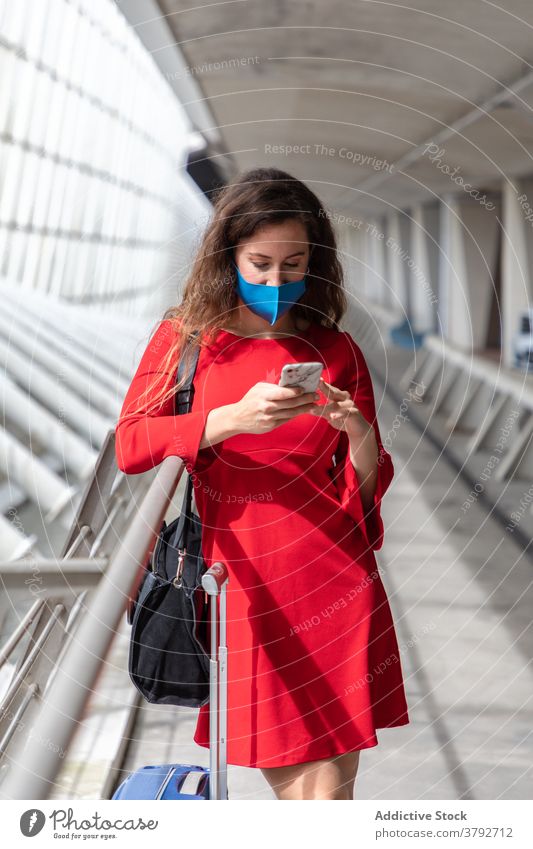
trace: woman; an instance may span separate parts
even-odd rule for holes
[[[227,763],[260,768],[279,799],[352,799],[360,750],[377,745],[376,729],[409,723],[398,648],[391,613],[373,553],[384,541],[380,502],[394,474],[391,457],[382,446],[369,373],[360,347],[337,324],[347,307],[333,231],[317,197],[308,187],[281,170],[262,168],[249,171],[219,192],[212,217],[187,280],[181,305],[168,309],[145,351],[127,394],[115,432],[118,468],[130,474],[144,472],[170,455],[181,455],[194,481],[196,506],[202,520],[202,553],[208,566],[219,559],[227,565],[228,724]],[[176,371],[180,348],[193,330],[202,331],[191,412],[175,417],[173,410]],[[318,393],[277,385],[284,363],[318,361],[324,365]],[[194,741],[209,746],[208,704],[199,709]]]

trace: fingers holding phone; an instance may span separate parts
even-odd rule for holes
[[[301,386],[282,386],[265,382],[257,382],[234,406],[234,416],[239,428],[240,432],[257,433],[268,432],[297,415],[308,412],[315,406],[320,395],[314,391],[307,391]]]

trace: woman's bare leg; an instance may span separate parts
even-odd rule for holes
[[[314,761],[281,767],[261,768],[262,773],[274,791],[278,800],[312,800],[316,799],[333,800],[353,800],[355,778],[358,770],[360,752],[356,751]]]

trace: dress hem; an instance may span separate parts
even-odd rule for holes
[[[369,744],[348,749],[340,749],[318,757],[312,757],[297,761],[289,760],[285,760],[275,763],[244,763],[240,761],[226,759],[228,765],[243,766],[249,768],[271,768],[289,766],[317,761],[339,755],[374,747],[379,745],[379,741],[375,733]],[[410,723],[410,717],[406,719],[389,724],[377,725],[374,730],[385,728],[399,727],[404,726]],[[194,737],[194,742],[201,747],[209,749],[209,743],[199,743]]]

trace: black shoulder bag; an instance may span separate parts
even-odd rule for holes
[[[197,707],[209,702],[209,649],[207,641],[208,605],[201,579],[207,568],[201,552],[201,520],[192,510],[192,478],[188,475],[180,516],[167,525],[164,519],[136,599],[131,600],[128,611],[128,622],[132,625],[128,664],[130,677],[145,699],[152,703]],[[199,352],[197,347],[191,372],[181,390],[177,393],[176,414],[182,414],[190,411],[194,389],[193,383]],[[184,360],[181,356],[176,377],[178,381],[183,374]]]

